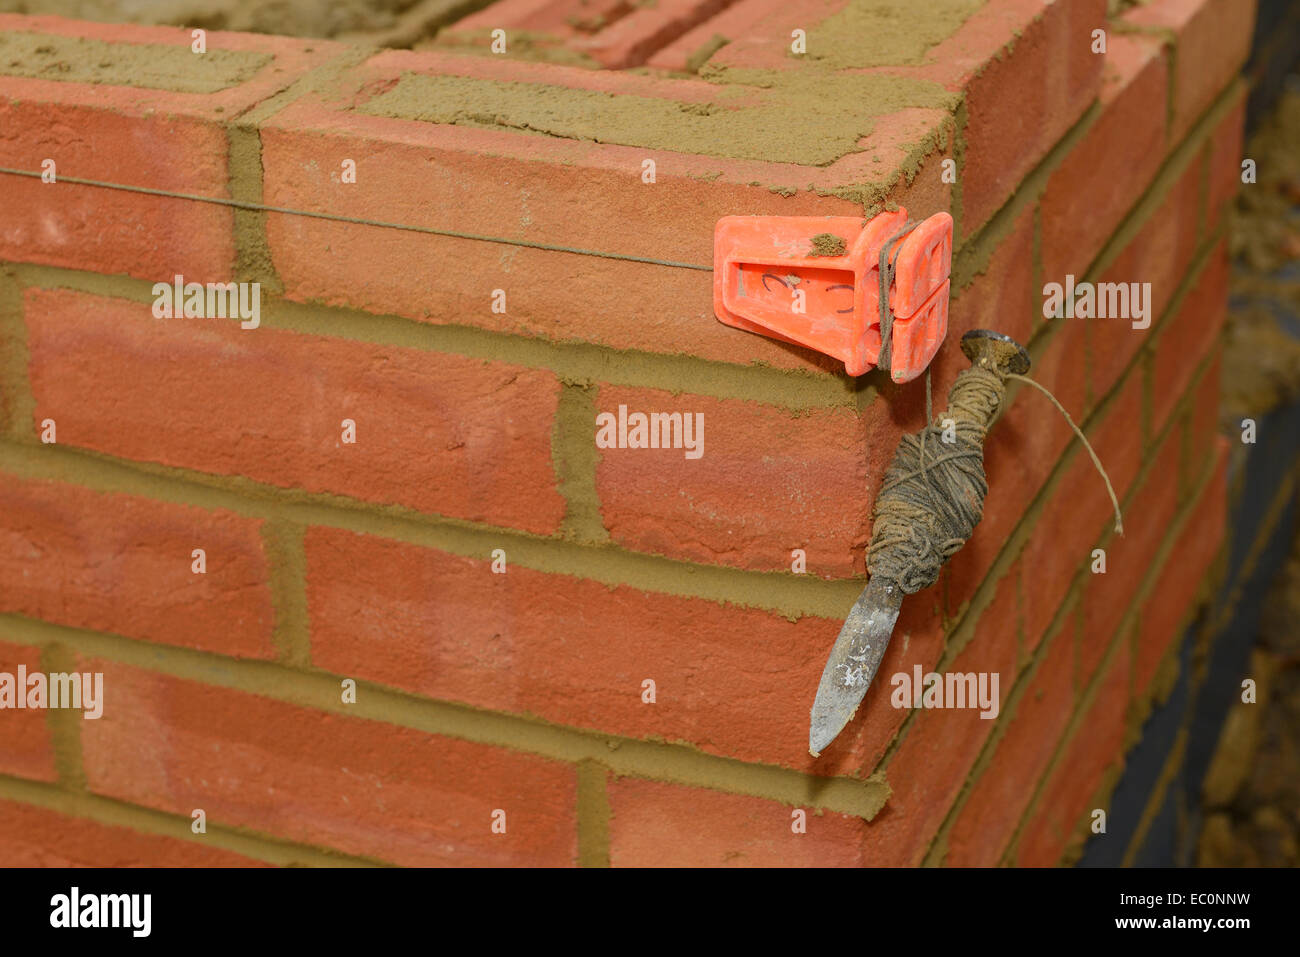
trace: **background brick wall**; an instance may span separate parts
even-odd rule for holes
[[[784,55],[792,13],[766,1],[659,3],[595,33],[572,30],[503,58],[483,54],[483,25],[546,33],[505,0],[440,36],[441,49],[374,52],[328,42],[210,32],[207,50],[233,56],[204,92],[188,77],[81,76],[56,64],[80,43],[189,51],[189,31],[0,15],[5,35],[40,34],[53,53],[0,66],[0,167],[35,171],[50,157],[61,175],[347,217],[709,266],[715,219],[728,214],[858,215],[897,200],[918,216],[949,208],[958,224],[950,336],[933,367],[939,396],[965,365],[956,341],[969,328],[994,327],[1030,344],[1035,378],[1052,389],[1094,442],[1124,504],[1126,535],[1115,536],[1105,492],[1066,424],[1035,391],[1019,388],[989,437],[986,517],[935,587],[908,600],[881,671],[999,671],[1002,712],[895,710],[878,680],[849,729],[817,760],[806,753],[808,711],[829,649],[862,582],[871,503],[899,435],[922,424],[925,384],[849,379],[826,358],[724,327],[712,317],[709,272],[0,174],[0,666],[104,671],[105,717],[0,712],[0,860],[17,863],[542,865],[1052,863],[1070,859],[1106,797],[1214,564],[1224,532],[1224,444],[1214,425],[1227,275],[1222,211],[1238,183],[1251,3],[1157,0],[1108,17],[1105,0],[992,0],[906,58],[858,68],[934,88],[934,104],[882,111],[852,152],[824,166],[542,135],[505,126],[383,115],[374,104],[408,78],[455,77],[673,103],[708,103],[714,85],[674,71],[765,69],[792,85],[817,65]],[[594,415],[619,407],[704,412],[706,455],[594,449]],[[1042,285],[1083,279],[1153,283],[1153,321],[1042,319]],[[262,282],[262,323],[152,317],[152,284],[185,280]],[[541,62],[566,49],[628,74]],[[730,39],[702,60],[693,44],[707,33]],[[811,33],[843,3],[802,15]],[[807,573],[791,573],[791,550],[806,550]],[[192,549],[206,549],[207,573],[191,572]],[[356,421],[357,443],[340,442],[341,420]],[[1095,547],[1107,550],[1106,574],[1090,572]],[[340,181],[342,160],[356,160],[357,183]],[[506,290],[506,314],[490,310],[493,289]]]

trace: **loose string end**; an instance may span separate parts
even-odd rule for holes
[[[1084,434],[1052,392],[1032,378],[1013,373],[1007,373],[1007,378],[1013,379],[1027,383],[1044,394],[1061,414],[1079,439],[1088,453],[1094,465],[1104,482],[1113,507],[1115,519],[1114,524],[1114,531],[1122,537],[1124,533],[1121,510],[1111,481],[1102,463]]]

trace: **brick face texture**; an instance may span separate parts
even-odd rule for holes
[[[564,512],[551,459],[550,437],[559,391],[558,379],[546,372],[452,356],[429,357],[421,352],[269,330],[242,330],[234,324],[197,320],[206,326],[197,330],[154,316],[148,305],[58,291],[32,290],[25,299],[31,382],[38,422],[48,417],[60,424],[60,442],[114,455],[225,475],[240,475],[278,486],[334,493],[541,533],[555,532]],[[359,441],[345,445],[343,421],[354,421]],[[111,365],[98,361],[104,354],[117,357]],[[93,406],[83,400],[88,394],[101,397]]]
[[[812,762],[794,732],[806,721],[807,704],[772,684],[771,674],[799,674],[801,690],[814,690],[825,656],[820,652],[838,633],[839,622],[806,616],[795,623],[764,611],[728,609],[718,604],[519,569],[492,575],[489,561],[466,559],[395,542],[314,528],[307,535],[307,578],[315,663],[335,673],[353,674],[434,697],[496,710],[531,713],[561,724],[595,728],[630,737],[660,736],[689,741],[706,750],[750,760],[804,766]],[[657,681],[657,703],[651,707],[641,700],[644,679]]]
[[[87,723],[82,738],[87,786],[92,792],[186,816],[201,807],[215,820],[397,863],[428,866],[467,862],[498,866],[527,863],[555,866],[572,864],[576,847],[573,773],[558,763],[376,723],[319,714],[241,692],[204,686],[105,662],[88,661],[83,669],[104,672],[106,683],[131,709]],[[494,836],[489,826],[494,810],[505,810],[506,834]]]
[[[861,866],[870,863],[864,856],[864,833],[866,825],[860,818],[838,814],[812,815],[804,811],[806,830],[797,833],[795,810],[781,804],[745,796],[682,787],[660,782],[624,779],[609,785],[612,866],[667,867]]]
[[[144,280],[180,272],[198,281],[218,280],[229,274],[234,258],[233,217],[230,209],[200,204],[177,210],[175,201],[122,192],[111,193],[69,183],[61,189],[66,194],[53,212],[48,201],[50,186],[35,179],[6,183],[6,223],[0,235],[0,255],[7,259],[108,273],[124,273]],[[0,126],[7,130],[0,159],[7,168],[40,169],[42,160],[54,156],[68,175],[204,195],[224,195],[228,176],[225,137],[219,126],[177,117],[138,117],[62,104],[7,100],[0,102]],[[179,152],[157,150],[157,142],[183,144]],[[51,131],[62,135],[51,143]]]
[[[336,857],[404,865],[812,866],[1054,864],[1068,856],[1123,761],[1128,720],[1143,711],[1208,579],[1224,535],[1225,465],[1214,400],[1228,272],[1222,222],[1239,170],[1250,5],[1216,0],[1155,0],[1108,18],[1105,0],[997,0],[869,51],[837,47],[845,4],[662,0],[655,5],[501,0],[450,25],[424,50],[360,53],[343,44],[210,32],[206,73],[82,74],[0,64],[0,166],[35,171],[55,159],[59,182],[4,174],[0,246],[0,669],[103,671],[105,716],[0,709],[0,864],[241,866]],[[898,438],[924,421],[925,384],[848,379],[829,358],[724,326],[711,315],[713,225],[722,215],[862,215],[892,200],[918,218],[948,208],[958,224],[950,334],[933,365],[936,406],[961,369],[960,333],[992,326],[1028,343],[1034,372],[1085,430],[1109,470],[1126,515],[1121,538],[1093,466],[1041,394],[1021,386],[988,436],[985,519],[933,589],[908,598],[878,678],[849,729],[818,759],[806,753],[808,712],[826,656],[862,580],[872,505]],[[148,45],[162,60],[189,49],[188,31],[0,14],[0,30],[45,44]],[[595,448],[596,414],[627,409],[704,414],[704,452]],[[1151,323],[1042,317],[1042,285],[1077,280],[1151,283]],[[998,714],[894,707],[890,676],[914,670],[998,674]],[[154,283],[261,281],[261,322],[153,316]],[[822,117],[816,134],[763,142],[773,96]],[[70,182],[76,178],[300,211],[251,209]],[[504,56],[481,55],[494,27],[528,34]],[[620,106],[673,121],[621,125]],[[788,53],[793,28],[809,29],[809,56]],[[189,833],[193,809],[206,811],[208,839]]]
[[[41,780],[54,781],[56,776],[52,736],[44,712],[37,710],[7,712],[5,719],[5,736],[0,741],[0,773]],[[41,657],[38,649],[0,642],[0,670],[10,675],[17,675],[21,666],[29,673],[41,671]]]
[[[632,410],[687,410],[704,417],[704,455],[687,462],[683,450],[603,450],[596,475],[603,520],[613,539],[630,547],[694,561],[768,570],[789,569],[793,548],[804,548],[812,572],[843,577],[862,571],[861,546],[868,536],[870,494],[868,469],[869,447],[878,446],[879,432],[868,437],[859,416],[849,409],[818,410],[800,415],[752,402],[731,401],[652,390],[607,387],[599,390],[599,409],[616,413],[620,405]]]
[[[258,860],[165,836],[143,834],[129,828],[108,825],[10,801],[0,801],[0,859],[8,867],[260,867]]]
[[[104,494],[62,483],[31,481],[6,474],[0,488],[0,540],[0,605],[4,611],[72,627],[109,632],[160,643],[181,645],[238,657],[271,658],[272,611],[268,563],[257,523],[236,515],[159,502],[134,496]],[[211,555],[211,566],[205,574],[194,574],[192,554],[196,547]]]

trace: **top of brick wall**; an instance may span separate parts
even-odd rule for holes
[[[361,52],[335,42],[209,32],[209,64],[194,74],[176,66],[192,41],[187,29],[99,24],[0,14],[0,32],[16,57],[0,57],[0,108],[5,101],[96,108],[131,115],[187,115],[220,124],[256,122],[261,128],[262,201],[302,210],[710,266],[716,219],[726,215],[855,215],[892,200],[919,217],[949,208],[964,239],[977,232],[1097,96],[1104,59],[1090,52],[1090,30],[1105,23],[1105,0],[947,0],[918,15],[910,3],[835,0],[791,7],[764,0],[667,0],[614,17],[596,31],[560,15],[565,3],[503,0],[444,30],[431,49]],[[566,264],[522,253],[509,284],[528,291],[512,301],[509,319],[475,318],[483,293],[502,284],[496,254],[458,240],[420,242],[373,227],[319,227],[270,219],[267,224],[274,263],[288,299],[319,301],[435,322],[461,322],[509,332],[663,353],[689,351],[703,359],[838,374],[821,356],[723,328],[713,321],[707,273],[637,267],[591,258]],[[634,72],[538,62],[537,16],[574,51],[617,31],[637,54],[585,64],[646,62]],[[100,149],[59,174],[157,187],[161,159],[120,171]],[[668,50],[704,33],[728,39],[701,62],[673,62]],[[507,52],[495,56],[476,32],[496,17],[503,21]],[[362,169],[355,187],[340,191],[329,175],[347,157]],[[442,284],[431,263],[456,262],[455,283]],[[958,186],[943,181],[941,159],[955,159]],[[805,56],[789,49],[795,29],[808,34]],[[347,268],[326,252],[346,247],[354,262]],[[23,155],[5,165],[34,168],[40,157]],[[654,184],[641,179],[647,158],[657,164]],[[617,310],[600,299],[612,289],[622,290]]]
[[[988,66],[1020,45],[1033,46],[1050,22],[1083,7],[1097,24],[1103,16],[1101,1],[947,0],[927,5],[921,14],[911,2],[828,0],[794,6],[767,0],[663,0],[652,6],[567,0],[499,0],[442,30],[426,52],[386,51],[368,61],[360,84],[342,86],[324,101],[350,114],[382,116],[420,124],[455,125],[506,134],[491,141],[512,154],[547,153],[552,141],[600,144],[592,153],[607,160],[617,146],[668,159],[666,176],[703,176],[780,191],[810,191],[871,204],[897,195],[927,157],[951,150],[952,116]],[[297,59],[337,47],[328,42],[223,33],[209,34],[209,56],[186,71],[176,55],[190,44],[188,30],[0,16],[0,75],[163,90],[179,95],[214,95],[228,117],[275,91],[274,76],[292,73]],[[561,47],[570,63],[614,67],[649,66],[636,74],[547,63]],[[946,190],[935,188],[925,195],[926,214],[949,204]],[[505,30],[506,53],[491,54],[491,30]],[[794,30],[806,32],[807,54],[790,51]],[[1086,32],[1075,32],[1071,44],[1086,50]],[[1081,81],[1082,102],[1095,91]],[[151,45],[146,55],[126,45]]]

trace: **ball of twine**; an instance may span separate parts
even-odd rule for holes
[[[966,543],[982,515],[983,502],[988,489],[983,460],[983,444],[988,424],[997,412],[1003,396],[1002,378],[990,370],[974,367],[961,375],[949,395],[949,410],[930,422],[920,433],[904,436],[886,474],[875,504],[872,538],[868,553],[868,570],[896,582],[905,594],[913,594],[937,582],[942,565]]]

